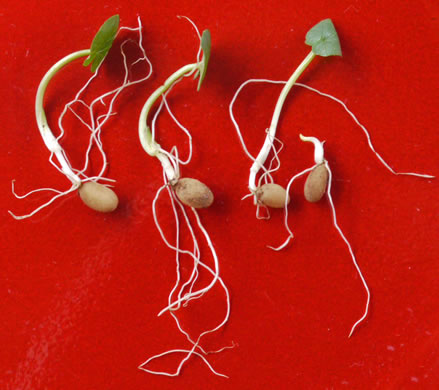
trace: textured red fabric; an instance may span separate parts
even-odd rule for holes
[[[283,212],[273,211],[270,220],[257,220],[251,199],[245,199],[250,161],[245,155],[229,117],[228,106],[237,87],[250,77],[286,80],[310,50],[304,43],[305,33],[318,21],[331,17],[339,33],[343,58],[316,59],[299,80],[343,100],[369,130],[376,148],[395,170],[438,174],[438,13],[433,1],[413,2],[340,0],[278,1],[83,1],[3,1],[0,6],[1,169],[0,382],[1,389],[378,389],[439,388],[439,246],[439,181],[390,175],[368,148],[365,136],[338,104],[305,90],[293,87],[281,116],[278,137],[285,144],[275,182],[285,186],[292,175],[312,164],[312,146],[299,141],[299,132],[326,140],[325,152],[334,174],[333,195],[340,225],[350,242],[372,293],[371,313],[349,340],[350,326],[364,313],[365,293],[344,243],[334,229],[327,200],[308,205],[302,196],[303,179],[293,187],[289,219],[296,238],[283,252],[275,253],[266,247],[284,241]],[[143,152],[137,136],[138,115],[145,100],[176,69],[195,60],[198,41],[189,24],[175,17],[187,14],[201,30],[208,28],[212,34],[212,55],[204,85],[197,94],[195,82],[185,79],[168,98],[175,114],[193,133],[194,159],[181,173],[205,182],[215,194],[215,205],[199,213],[218,251],[221,274],[231,293],[232,313],[225,329],[204,339],[207,350],[235,344],[235,348],[208,357],[214,368],[231,379],[215,377],[197,356],[189,359],[178,378],[156,377],[136,369],[146,358],[169,349],[190,347],[169,315],[157,317],[175,280],[175,254],[164,245],[153,222],[151,204],[156,190],[163,184],[160,163]],[[102,139],[110,163],[107,176],[115,179],[121,207],[112,214],[102,216],[85,207],[76,194],[60,200],[26,221],[13,221],[7,210],[23,215],[48,198],[41,193],[19,201],[9,191],[13,178],[19,194],[40,187],[68,188],[69,182],[47,162],[49,156],[35,123],[34,98],[40,79],[54,62],[71,52],[87,48],[101,22],[118,12],[123,26],[135,26],[139,14],[144,24],[144,45],[155,69],[151,80],[125,91],[116,104],[117,115],[104,126]],[[234,109],[250,152],[256,154],[262,144],[281,86],[252,84],[240,96]],[[48,119],[56,132],[58,114],[90,74],[78,61],[60,72],[49,87],[45,103]],[[225,310],[224,295],[219,287],[179,312],[183,322],[194,334],[221,319]],[[81,164],[87,132],[70,117],[63,145],[72,161]],[[111,52],[90,95],[108,90],[121,79],[120,58],[117,49]],[[184,154],[187,144],[165,112],[158,120],[158,141],[167,149],[176,143]],[[171,211],[165,198],[159,204],[160,219],[168,235],[175,233]],[[175,370],[181,355],[155,361],[151,368]],[[207,262],[211,261],[205,243],[200,246]]]

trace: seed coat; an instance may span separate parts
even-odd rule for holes
[[[214,196],[211,190],[203,183],[196,179],[192,178],[180,178],[174,187],[177,196],[182,203],[190,207],[197,208],[207,208],[212,204],[214,200]]]
[[[288,196],[287,205],[290,201],[290,197],[287,194],[285,189],[281,186],[277,184],[273,183],[267,183],[259,187],[256,191],[256,197],[258,201],[266,206],[273,208],[283,208],[285,205],[285,200]]]
[[[324,164],[318,164],[309,174],[305,183],[304,188],[304,195],[306,200],[313,203],[318,202],[323,196],[326,191],[329,175],[328,171]]]
[[[82,184],[78,190],[79,195],[81,199],[87,206],[96,211],[105,213],[114,211],[117,207],[119,201],[117,196],[114,191],[107,187],[101,184],[91,181]]]

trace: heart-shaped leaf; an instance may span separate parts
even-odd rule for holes
[[[211,36],[210,31],[207,29],[203,31],[201,39],[201,47],[203,54],[203,56],[200,64],[200,68],[199,73],[200,71],[197,90],[200,90],[201,85],[205,77],[207,70],[208,63],[210,58],[211,46]]]
[[[83,64],[85,66],[91,65],[91,71],[94,73],[99,66],[103,61],[108,53],[112,45],[117,33],[119,26],[119,15],[114,15],[105,21],[93,39],[91,47],[89,56],[85,60]]]
[[[325,57],[336,55],[341,56],[342,53],[339,40],[338,35],[332,22],[331,19],[325,19],[317,24],[309,30],[306,36],[305,44],[312,46],[312,51],[317,55]]]

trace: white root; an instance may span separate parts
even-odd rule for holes
[[[305,88],[316,93],[320,95],[328,98],[336,102],[341,105],[344,109],[354,121],[363,131],[366,137],[368,145],[371,150],[376,156],[381,163],[394,175],[405,175],[431,179],[436,177],[428,174],[422,174],[410,172],[403,172],[395,171],[382,157],[375,149],[372,143],[371,138],[369,132],[365,126],[359,122],[357,118],[344,102],[337,98],[329,94],[321,92],[319,90],[302,83],[296,83],[295,85]]]
[[[90,160],[90,153],[94,143],[97,147],[102,157],[101,171],[97,177],[102,177],[108,165],[106,155],[103,149],[101,138],[101,129],[111,116],[115,115],[113,108],[115,101],[122,91],[131,86],[145,81],[150,78],[152,71],[152,65],[147,56],[143,47],[142,26],[140,17],[138,17],[138,28],[121,27],[119,31],[127,30],[128,31],[137,31],[139,35],[138,40],[138,47],[143,55],[128,66],[126,54],[124,49],[128,42],[136,42],[131,39],[124,40],[119,48],[123,59],[124,71],[124,77],[123,82],[120,86],[97,97],[88,105],[80,100],[80,97],[93,78],[95,77],[96,72],[77,94],[74,99],[65,106],[63,111],[59,118],[58,122],[61,132],[58,140],[63,136],[64,132],[62,122],[67,111],[70,110],[90,131],[90,138],[86,153],[84,165],[80,172],[80,174],[86,177],[84,173],[88,168]],[[142,61],[148,63],[148,73],[139,79],[135,80],[129,80],[129,74],[132,67]],[[73,110],[72,105],[80,101],[89,111],[89,119],[90,123],[84,120]],[[98,102],[106,106],[104,99],[111,97],[106,114],[104,114],[95,119],[96,115],[93,111]]]
[[[208,367],[212,373],[220,377],[229,378],[227,375],[219,373],[220,372],[215,371],[211,365],[205,357],[201,354],[195,351],[193,346],[192,350],[179,349],[169,350],[160,354],[154,356],[148,359],[144,362],[137,368],[151,374],[173,377],[180,375],[181,370],[184,363],[188,360],[191,355],[194,355],[200,357]],[[159,371],[151,370],[144,367],[153,360],[174,353],[185,353],[186,357],[181,361],[177,369],[174,373],[171,373],[163,371]]]
[[[367,297],[365,308],[365,310],[361,318],[356,321],[352,327],[348,337],[350,338],[356,328],[367,316],[369,308],[371,295],[369,288],[358,264],[352,248],[349,242],[345,236],[343,232],[339,226],[337,220],[335,207],[332,199],[331,192],[332,176],[332,172],[327,161],[325,159],[325,165],[329,173],[329,178],[328,185],[327,194],[331,209],[333,218],[333,223],[336,229],[348,248],[350,254],[354,265],[359,276],[366,291]]]
[[[56,71],[69,62],[69,55],[54,65],[42,81],[37,96],[36,107],[37,122],[44,141],[50,152],[49,162],[72,182],[72,186],[67,191],[60,191],[50,188],[43,188],[32,191],[28,194],[41,191],[52,191],[58,194],[28,214],[18,216],[9,211],[12,216],[17,219],[29,218],[52,203],[57,199],[72,192],[80,187],[81,183],[92,181],[114,181],[103,176],[108,165],[106,155],[103,149],[101,138],[101,129],[110,117],[114,115],[113,106],[117,98],[124,89],[132,85],[140,83],[148,79],[152,73],[152,66],[143,47],[142,40],[142,26],[140,18],[138,18],[138,28],[121,27],[119,30],[137,31],[139,35],[138,45],[143,55],[128,66],[124,47],[130,40],[123,41],[120,47],[125,71],[123,83],[119,87],[96,98],[88,105],[80,97],[98,75],[99,67],[78,92],[73,100],[67,103],[58,120],[60,131],[59,137],[55,137],[48,126],[42,106],[42,100],[45,88],[52,77],[51,70]],[[89,143],[86,149],[84,167],[80,170],[74,169],[71,165],[65,152],[59,142],[65,133],[63,120],[68,110],[90,131]],[[98,175],[89,177],[85,173],[89,166],[91,150],[95,144],[102,157],[102,166]],[[149,67],[148,75],[136,80],[129,80],[129,74],[131,67],[142,61],[146,62]],[[89,121],[84,120],[72,107],[76,102],[87,108],[89,112]],[[108,108],[105,114],[96,117],[95,106],[99,102]],[[73,54],[80,58],[82,52],[77,52]],[[111,98],[108,105],[103,100],[107,98]],[[58,163],[53,160],[55,156]]]
[[[38,207],[28,214],[24,215],[15,215],[12,211],[8,210],[8,212],[14,219],[19,220],[25,219],[31,217],[44,208],[48,206],[53,203],[57,199],[62,197],[77,190],[79,186],[72,183],[72,186],[67,190],[62,192],[55,189],[49,188],[44,188],[33,190],[20,198],[24,198],[33,193],[43,191],[47,191],[56,192],[58,195],[53,196],[50,200],[43,204]],[[14,189],[14,181],[12,181],[12,194],[16,195]]]
[[[176,196],[172,188],[167,181],[166,173],[164,171],[164,180],[165,184],[159,188],[153,201],[153,215],[155,223],[163,241],[168,247],[176,252],[176,266],[177,280],[168,297],[168,306],[159,313],[159,315],[169,310],[176,323],[178,329],[187,339],[192,345],[192,350],[183,350],[188,354],[181,360],[177,369],[174,373],[145,369],[145,366],[151,361],[165,355],[183,351],[181,350],[172,350],[153,356],[143,363],[139,368],[150,373],[160,375],[174,376],[179,375],[184,364],[188,360],[192,354],[203,357],[203,360],[216,375],[225,376],[213,370],[207,360],[195,350],[198,348],[203,354],[211,353],[204,350],[200,344],[201,338],[222,328],[229,319],[230,311],[230,298],[228,290],[219,274],[217,255],[210,238],[207,232],[203,226],[196,210],[192,208],[195,217],[199,228],[202,232],[208,244],[214,259],[215,266],[214,270],[200,260],[200,253],[197,239],[187,214],[183,205]],[[196,340],[192,339],[188,332],[183,329],[176,314],[176,310],[180,308],[181,304],[186,305],[189,301],[199,298],[209,291],[215,285],[218,280],[226,295],[226,303],[227,305],[225,317],[217,326],[201,333]],[[173,210],[176,227],[176,242],[174,246],[166,237],[157,217],[156,204],[161,193],[165,188],[168,190],[171,206]],[[181,280],[180,263],[179,256],[183,254],[189,255],[194,261],[192,273],[187,281],[182,284],[176,300],[173,300],[173,296],[177,290]],[[177,204],[182,214],[193,241],[193,251],[181,249],[179,245],[180,227],[179,214],[174,204]],[[194,285],[198,277],[198,267],[200,266],[207,270],[213,277],[211,283],[206,287],[193,291]],[[187,286],[191,286],[189,292],[183,295],[184,290]],[[216,352],[221,351],[230,347],[225,347]]]
[[[179,201],[171,187],[168,184],[165,172],[163,176],[165,184],[158,189],[152,205],[154,221],[162,239],[167,246],[176,252],[177,280],[168,297],[168,307],[162,311],[159,315],[168,309],[173,317],[180,332],[185,335],[187,339],[192,345],[192,350],[185,350],[187,353],[186,357],[180,362],[176,372],[172,373],[160,371],[154,371],[146,369],[142,366],[157,358],[175,352],[176,350],[168,351],[150,358],[142,364],[139,368],[152,374],[174,376],[179,375],[183,365],[192,354],[200,356],[195,350],[198,348],[204,354],[219,352],[231,347],[223,347],[218,351],[210,352],[206,352],[200,344],[201,338],[222,328],[228,320],[230,315],[230,296],[227,288],[219,275],[216,253],[210,238],[207,232],[203,226],[196,210],[192,208],[195,217],[199,228],[203,233],[213,256],[215,260],[215,268],[214,270],[200,260],[200,253],[197,239],[183,204]],[[202,332],[195,342],[191,337],[188,332],[183,329],[175,313],[184,301],[186,303],[191,300],[199,298],[211,289],[217,281],[220,283],[226,295],[226,302],[227,306],[224,318],[218,325],[211,329]],[[176,225],[176,245],[171,244],[165,235],[158,220],[157,213],[156,204],[161,193],[167,187]],[[173,296],[177,289],[181,281],[180,265],[179,256],[182,254],[186,254],[193,258],[194,262],[192,273],[188,280],[184,283],[180,289],[177,300],[173,301]],[[180,222],[178,212],[174,204],[177,204],[182,214],[193,241],[193,251],[181,249],[179,245],[180,227]],[[205,269],[214,277],[208,287],[193,292],[192,288],[198,276],[198,265]],[[190,292],[183,295],[184,288],[191,284]],[[223,374],[219,374],[213,371],[217,375],[223,376]],[[203,359],[208,365],[210,367],[206,359]]]
[[[288,224],[288,204],[286,200],[284,210],[284,224],[286,229],[288,233],[288,236],[286,240],[279,246],[278,247],[268,246],[271,250],[279,251],[283,249],[287,246],[290,241],[290,240],[294,238],[294,235]],[[290,190],[290,189],[294,181],[300,177],[313,170],[315,166],[308,168],[304,170],[292,177],[288,183],[286,190],[286,191],[289,196]]]

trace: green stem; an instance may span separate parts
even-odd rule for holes
[[[272,147],[275,136],[280,115],[282,108],[287,96],[293,85],[315,57],[315,54],[312,50],[294,72],[289,79],[282,90],[277,102],[273,115],[269,130],[266,137],[264,144],[250,170],[249,185],[250,190],[255,191],[256,189],[256,175],[265,162]]]
[[[58,160],[62,168],[62,170],[73,183],[78,185],[82,182],[77,175],[72,171],[63,154],[62,149],[52,132],[47,122],[46,116],[43,105],[45,92],[49,83],[56,73],[66,65],[79,58],[87,56],[90,54],[90,50],[82,50],[71,54],[63,58],[50,68],[41,81],[36,94],[35,107],[36,120],[42,137],[46,146],[50,152],[54,153]]]
[[[303,72],[309,65],[316,55],[312,50],[298,67],[287,82],[282,90],[277,102],[273,115],[270,127],[270,132],[273,128],[275,133],[277,126],[281,111],[286,98],[289,92],[294,84]]]
[[[67,56],[62,59],[50,68],[41,81],[39,85],[36,97],[35,103],[35,107],[36,119],[40,130],[42,126],[47,125],[46,115],[43,106],[44,94],[49,83],[56,73],[65,66],[71,62],[79,58],[87,56],[90,54],[90,50],[88,49],[86,50],[78,51]]]
[[[139,119],[139,137],[143,148],[149,155],[157,157],[161,146],[153,139],[150,129],[147,123],[148,116],[151,109],[155,102],[181,78],[190,73],[195,69],[197,69],[199,65],[198,63],[194,63],[185,66],[179,69],[168,78],[163,85],[156,90],[147,100],[142,109]]]

